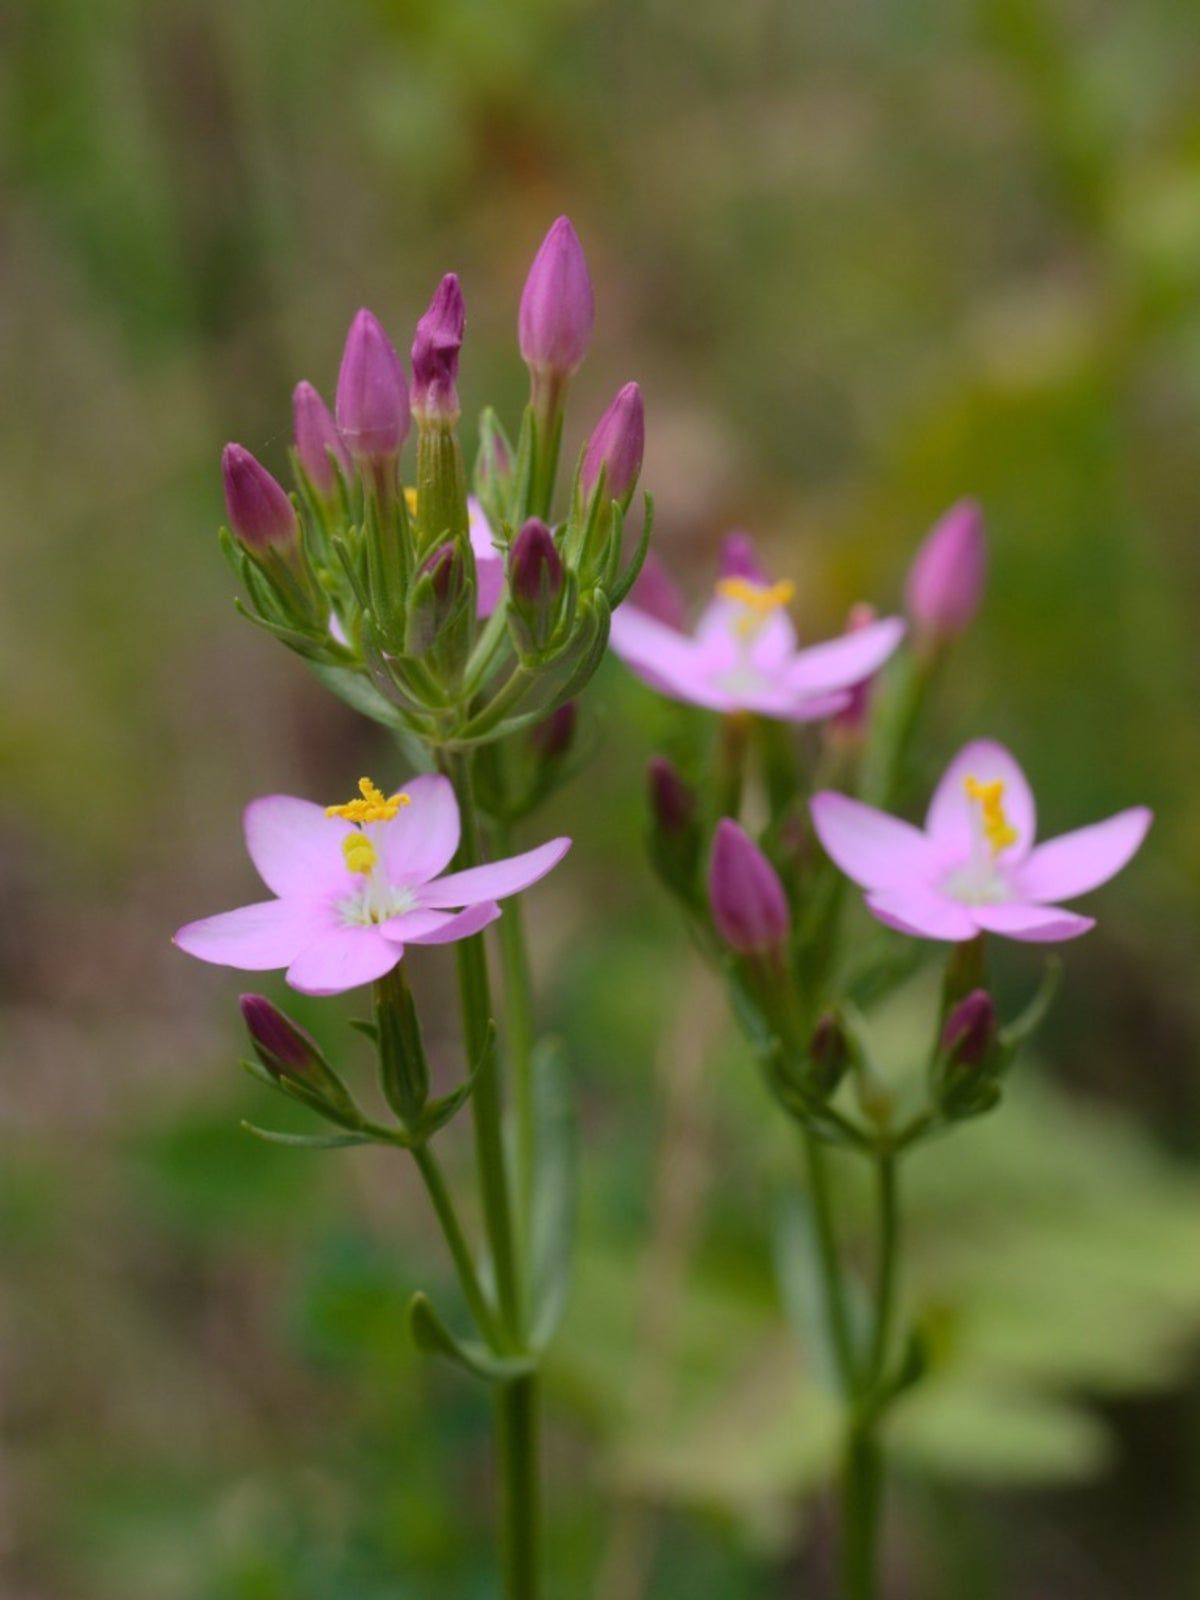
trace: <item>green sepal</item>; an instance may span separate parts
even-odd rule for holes
[[[407,1319],[413,1343],[423,1354],[442,1357],[484,1381],[502,1383],[530,1375],[536,1369],[532,1357],[498,1356],[480,1341],[460,1338],[449,1330],[424,1292],[418,1291],[412,1297],[407,1308]]]
[[[428,1101],[411,1129],[413,1143],[425,1143],[451,1120],[466,1103],[474,1091],[481,1070],[490,1055],[494,1055],[496,1048],[496,1024],[490,1019],[483,1046],[479,1056],[466,1079],[447,1095]]]
[[[1052,1004],[1062,977],[1062,961],[1057,957],[1051,957],[1046,963],[1038,989],[1023,1011],[1011,1022],[1001,1027],[997,1041],[1003,1060],[1002,1070],[1007,1068],[1016,1054],[1032,1037],[1046,1017]]]
[[[629,595],[642,571],[649,549],[654,520],[654,500],[651,494],[645,493],[643,497],[644,508],[642,533],[633,555],[625,569],[607,588],[608,599],[612,610],[616,610]]]

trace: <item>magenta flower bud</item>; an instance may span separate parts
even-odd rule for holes
[[[679,834],[690,828],[695,821],[697,810],[697,798],[694,790],[685,782],[674,763],[664,756],[653,756],[646,767],[651,810],[656,828],[664,834]]]
[[[951,507],[937,522],[920,547],[910,569],[906,587],[906,605],[920,633],[929,641],[938,642],[956,637],[969,626],[981,602],[986,574],[987,555],[982,510],[976,501],[964,500]]]
[[[573,745],[578,722],[578,701],[568,700],[532,729],[528,737],[530,746],[543,761],[552,762],[561,759]]]
[[[534,259],[523,290],[519,309],[518,334],[521,357],[531,369],[562,380],[570,377],[582,363],[590,341],[594,317],[593,290],[582,246],[568,217],[560,216],[549,230]]]
[[[441,281],[428,309],[418,322],[412,347],[412,412],[421,425],[439,424],[452,427],[461,413],[456,387],[459,359],[465,328],[465,304],[456,274],[447,274]]]
[[[718,823],[710,861],[708,887],[713,920],[721,939],[740,955],[770,955],[779,953],[789,937],[791,924],[789,908],[781,881],[762,851],[736,822],[726,817]]]
[[[998,1031],[998,1022],[993,1000],[985,989],[979,988],[969,993],[952,1008],[943,1027],[941,1045],[943,1051],[955,1064],[973,1067],[980,1065],[992,1051]]]
[[[743,578],[754,584],[765,586],[769,583],[767,575],[759,559],[756,547],[750,534],[742,530],[735,530],[726,537],[722,544],[719,561],[720,578]]]
[[[594,429],[585,450],[580,481],[585,500],[590,497],[600,477],[601,471],[605,468],[605,494],[608,499],[628,504],[641,470],[645,438],[643,401],[640,386],[634,381],[620,389]]]
[[[547,525],[538,518],[529,518],[514,540],[509,553],[510,588],[514,597],[530,605],[556,601],[561,593],[564,580],[564,567],[552,534]]]
[[[325,500],[332,499],[336,489],[336,464],[348,478],[351,470],[350,459],[330,411],[319,393],[311,383],[301,380],[293,390],[293,420],[294,444],[300,463],[316,492]]]
[[[364,308],[355,315],[347,337],[338,378],[335,406],[337,428],[355,461],[384,462],[397,454],[402,447],[410,427],[408,392],[403,365],[378,320]]]
[[[299,525],[292,502],[278,481],[241,445],[229,442],[222,453],[222,472],[225,500],[231,529],[237,538],[252,552],[262,554],[272,547],[289,548],[299,540]]]
[[[241,1012],[256,1053],[262,1063],[275,1078],[289,1077],[314,1086],[323,1082],[326,1068],[321,1051],[311,1036],[279,1010],[271,1001],[260,995],[246,994],[240,997]]]

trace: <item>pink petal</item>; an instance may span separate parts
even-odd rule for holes
[[[1027,779],[1013,756],[1002,746],[991,740],[976,740],[964,747],[952,761],[935,790],[926,820],[926,831],[949,856],[963,858],[970,854],[973,845],[977,804],[968,798],[964,782],[968,776],[984,783],[999,779],[1005,784],[1003,800],[1005,815],[1018,834],[1017,842],[1001,853],[1001,859],[1010,864],[1022,860],[1029,850],[1036,831],[1035,803]]]
[[[786,680],[793,689],[809,694],[823,693],[850,688],[872,676],[894,652],[903,637],[906,625],[902,619],[893,617],[880,620],[821,644],[800,651],[789,668]]]
[[[549,872],[566,854],[571,842],[569,838],[558,838],[521,854],[448,875],[424,886],[420,897],[424,907],[463,907],[486,901],[502,899],[526,888]]]
[[[177,932],[173,941],[181,949],[201,960],[249,971],[269,970],[288,966],[301,951],[336,924],[336,913],[330,903],[276,899],[251,905],[188,924]]]
[[[638,676],[656,690],[671,697],[716,710],[738,710],[739,701],[711,685],[711,674],[720,669],[722,663],[692,639],[638,611],[626,603],[612,617],[610,642],[615,654]]]
[[[870,892],[866,898],[866,905],[880,921],[901,932],[915,936],[951,942],[960,942],[973,938],[977,932],[975,923],[965,907],[933,890],[916,885]]]
[[[327,931],[296,956],[287,972],[287,983],[300,992],[313,995],[337,994],[375,980],[390,971],[402,959],[403,947],[383,937],[376,927],[343,925]]]
[[[1140,847],[1152,820],[1152,813],[1145,807],[1135,807],[1096,823],[1035,846],[1016,874],[1016,886],[1022,897],[1032,901],[1058,901],[1081,895],[1105,882],[1123,868]]]
[[[682,594],[665,565],[653,551],[649,551],[628,599],[628,606],[673,630],[683,632],[686,627],[686,608]]]
[[[407,942],[419,945],[441,945],[462,939],[477,933],[501,916],[501,907],[493,901],[478,903],[458,913],[442,914],[441,924],[415,936],[409,934]]]
[[[1095,926],[1094,919],[1058,907],[1013,903],[972,906],[969,912],[980,930],[1026,942],[1042,943],[1066,941],[1080,936]]]
[[[695,631],[695,641],[722,661],[734,665],[744,653],[736,630],[746,615],[746,607],[738,601],[718,596],[702,612]],[[768,674],[777,674],[795,654],[797,643],[796,630],[786,610],[780,607],[769,614],[754,634],[743,656],[757,669]]]
[[[345,864],[340,845],[353,826],[342,819],[327,817],[323,807],[307,800],[285,795],[271,795],[251,802],[244,812],[244,832],[248,852],[265,885],[277,895],[312,899],[324,896],[344,896],[352,891],[354,881]]]
[[[810,803],[813,824],[819,840],[836,865],[855,882],[868,889],[888,889],[911,883],[929,885],[942,866],[940,855],[925,834],[908,823],[840,793],[825,791],[814,796]]]
[[[505,566],[503,557],[494,544],[490,525],[483,507],[475,496],[468,496],[469,537],[476,565],[477,594],[476,613],[480,618],[490,616],[498,603],[505,583]]]
[[[442,775],[422,774],[403,786],[411,802],[389,822],[374,825],[373,834],[383,848],[389,881],[396,887],[418,886],[437,876],[451,861],[458,847],[460,835],[460,822],[458,804],[450,782]]]

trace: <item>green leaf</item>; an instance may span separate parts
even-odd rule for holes
[[[414,1142],[425,1142],[449,1122],[468,1100],[473,1092],[483,1065],[490,1054],[495,1052],[497,1039],[495,1021],[489,1021],[482,1050],[467,1079],[447,1095],[428,1102],[413,1130]]]
[[[489,1382],[503,1382],[529,1375],[536,1367],[531,1357],[501,1357],[477,1340],[461,1339],[450,1331],[435,1310],[427,1295],[419,1290],[408,1303],[408,1322],[414,1345],[425,1354],[444,1358],[463,1369]]]
[[[608,597],[611,608],[614,612],[628,596],[641,573],[649,548],[654,519],[654,499],[648,492],[644,497],[643,530],[634,554],[625,571],[609,589]]]
[[[537,1147],[532,1233],[533,1345],[543,1350],[557,1330],[566,1301],[572,1268],[578,1204],[578,1138],[574,1104],[561,1041],[547,1040],[538,1044],[533,1061]]]
[[[243,1119],[241,1126],[248,1132],[265,1142],[292,1148],[323,1149],[343,1148],[376,1142],[369,1133],[353,1133],[318,1135],[300,1135],[262,1128]]]

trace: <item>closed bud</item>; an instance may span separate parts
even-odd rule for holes
[[[640,386],[634,381],[620,389],[595,427],[585,449],[580,476],[581,489],[586,502],[593,494],[603,470],[605,497],[627,507],[641,471],[645,437],[643,400]]]
[[[578,237],[568,218],[561,215],[549,230],[534,259],[522,293],[518,323],[519,347],[523,359],[532,372],[556,380],[567,380],[583,362],[590,341],[594,316],[594,297],[586,260]]]
[[[258,1060],[277,1083],[342,1126],[361,1127],[361,1114],[338,1075],[328,1064],[314,1038],[262,995],[246,994],[240,997],[241,1012]]]
[[[674,763],[664,756],[653,756],[646,767],[652,817],[656,828],[666,834],[677,834],[691,828],[695,824],[697,813],[697,797],[695,791],[685,782]]]
[[[336,477],[338,469],[348,478],[351,470],[350,459],[330,411],[319,393],[311,383],[302,380],[293,390],[293,438],[298,459],[314,490],[326,502],[332,500],[336,491]]]
[[[721,578],[743,578],[756,585],[767,586],[769,579],[759,557],[756,545],[751,535],[743,530],[734,530],[726,536],[722,543],[719,559],[719,573]]]
[[[728,947],[742,956],[773,956],[781,953],[791,933],[791,920],[787,899],[778,875],[761,850],[735,821],[726,817],[718,823],[710,863],[708,884],[710,905],[717,932]]]
[[[292,501],[277,480],[241,445],[229,442],[222,453],[222,470],[224,493],[231,530],[242,544],[253,554],[263,556],[273,549],[286,554],[299,546],[299,524]]]
[[[520,648],[535,653],[545,648],[555,632],[565,577],[565,569],[550,529],[541,519],[531,518],[523,526],[510,547],[508,565],[512,620]]]
[[[984,1063],[993,1050],[998,1032],[998,1022],[993,1000],[987,990],[978,988],[969,993],[952,1008],[943,1026],[940,1048],[950,1065],[975,1068]]]
[[[834,1012],[826,1012],[819,1018],[809,1043],[809,1057],[815,1086],[825,1095],[833,1094],[851,1062],[850,1044],[840,1018]]]
[[[460,352],[465,330],[465,308],[459,281],[455,274],[447,274],[442,280],[427,311],[418,322],[412,347],[412,412],[421,427],[435,426],[452,427],[458,420],[460,409],[456,386]]]
[[[569,751],[573,745],[578,724],[579,709],[577,701],[568,700],[532,729],[528,736],[528,741],[534,752],[542,761],[547,763],[560,761]]]
[[[354,461],[369,464],[385,463],[398,454],[408,434],[410,423],[407,383],[402,363],[377,318],[364,308],[356,314],[347,337],[338,378],[335,408],[337,427]]]
[[[947,511],[924,540],[911,566],[906,587],[906,605],[921,641],[935,645],[960,635],[973,620],[982,599],[986,575],[987,555],[982,510],[974,500],[963,500]]]
[[[436,548],[423,562],[418,571],[409,597],[405,638],[405,653],[414,656],[424,655],[447,626],[462,610],[465,604],[468,577],[461,548],[456,542],[447,541]]]

